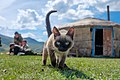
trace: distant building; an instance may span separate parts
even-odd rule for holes
[[[120,24],[109,21],[99,19],[95,18],[86,18],[84,19],[83,19],[79,21],[72,23],[70,23],[60,27],[60,29],[66,29],[66,30],[70,28],[68,27],[74,27],[75,29],[74,42],[75,42],[74,46],[71,51],[71,53],[74,53],[78,55],[76,56],[93,56],[91,57],[97,56],[101,56],[116,57],[120,57]]]

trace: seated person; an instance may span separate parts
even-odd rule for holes
[[[18,53],[23,54],[24,53],[25,54],[21,47],[23,38],[22,38],[21,34],[20,34],[17,32],[15,32],[14,41],[14,55],[18,55]]]
[[[14,54],[14,43],[10,43],[10,47],[9,54],[12,55]]]
[[[34,55],[34,54],[30,48],[29,47],[26,40],[23,40],[21,43],[21,45],[19,45],[12,43],[10,44],[10,48],[9,53],[15,55]]]
[[[24,55],[25,53],[25,52],[21,47],[21,45],[14,45],[14,55]]]
[[[17,45],[13,43],[10,43],[10,47],[9,54],[12,55],[18,55],[18,53],[23,53],[25,51],[22,50],[21,46]],[[26,53],[24,53],[24,54],[25,54]]]
[[[20,35],[17,31],[16,33],[15,31],[14,42],[16,45],[21,45],[21,43],[23,39],[21,35],[21,33]]]
[[[30,55],[34,54],[30,48],[29,47],[26,40],[23,40],[21,45],[23,46],[21,47],[22,49],[25,53],[25,55]]]
[[[25,51],[31,51],[31,50],[28,45],[26,40],[23,40],[21,44],[22,49]]]

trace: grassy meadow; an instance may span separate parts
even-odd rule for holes
[[[50,61],[47,62],[47,66],[42,66],[41,62],[42,58],[41,56],[14,56],[6,55],[2,54],[4,55],[0,55],[0,80],[84,80],[82,79],[87,80],[120,80],[120,59],[114,58],[71,58],[67,58],[66,63],[70,69],[65,69],[61,70],[50,66],[49,67]]]

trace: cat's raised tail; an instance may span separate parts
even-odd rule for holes
[[[46,30],[47,28],[48,37],[52,34],[50,22],[49,17],[51,13],[58,12],[56,10],[52,10],[48,12],[46,16]]]

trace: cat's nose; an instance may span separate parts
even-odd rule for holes
[[[63,47],[60,47],[59,50],[60,51],[64,52],[68,50],[67,49]]]

